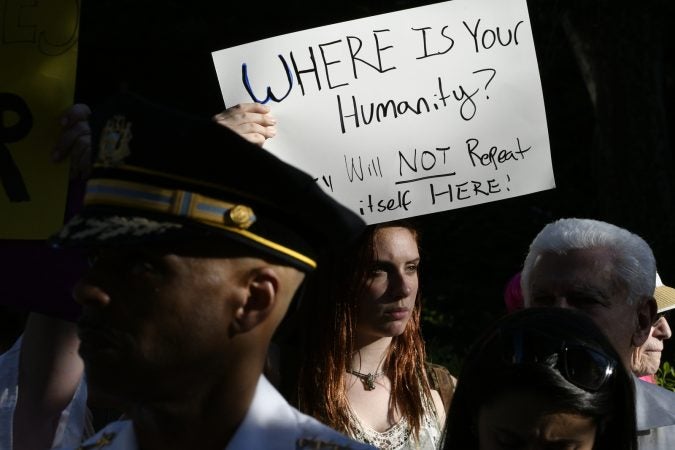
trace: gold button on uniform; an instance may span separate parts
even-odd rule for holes
[[[251,226],[255,222],[256,218],[253,210],[249,207],[242,205],[237,205],[229,209],[227,213],[227,217],[232,225],[245,229]]]

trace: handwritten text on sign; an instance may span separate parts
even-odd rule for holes
[[[307,171],[330,193],[372,223],[414,216],[508,198],[554,187],[544,106],[526,0],[456,0],[298,32],[214,52],[213,58],[226,106],[252,101],[270,104],[278,123],[278,134],[264,145],[282,159]]]
[[[0,239],[45,239],[63,224],[68,176],[67,164],[53,165],[49,156],[60,130],[57,119],[73,101],[78,40],[80,0],[34,0],[30,2],[19,0],[0,0],[0,60],[2,64],[0,72]]]

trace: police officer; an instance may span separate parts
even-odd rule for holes
[[[312,178],[208,119],[191,117],[126,94],[96,109],[92,122],[96,161],[86,189],[84,209],[52,239],[55,246],[89,248],[92,267],[75,289],[75,297],[84,309],[78,328],[89,388],[118,402],[125,412],[124,419],[111,423],[81,446],[86,449],[277,449],[366,448],[292,408],[261,374],[270,341],[304,279],[327,255],[328,242],[342,245],[355,237],[364,226],[360,219],[322,192]]]

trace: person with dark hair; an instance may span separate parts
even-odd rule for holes
[[[112,422],[83,444],[82,448],[131,449],[170,449],[367,448],[292,408],[262,375],[268,344],[304,279],[337,249],[329,243],[350,243],[364,229],[361,219],[323,193],[310,176],[290,166],[209,119],[187,115],[127,94],[96,107],[92,121],[92,137],[96,158],[86,189],[83,209],[50,240],[54,246],[89,249],[92,266],[74,290],[83,312],[77,326],[89,390],[116,398],[125,413],[124,419]]]
[[[633,348],[642,346],[648,338],[656,321],[657,305],[655,299],[656,262],[652,251],[646,241],[637,235],[615,225],[591,219],[567,218],[560,219],[545,226],[532,242],[522,270],[521,284],[526,308],[546,306],[575,309],[588,315],[607,336],[619,355],[625,368],[630,371]],[[636,411],[640,450],[675,448],[675,393],[634,377],[636,397]]]
[[[464,362],[447,421],[443,450],[453,450],[535,448],[572,448],[580,450],[637,450],[633,384],[616,351],[605,336],[589,318],[575,311],[556,308],[531,308],[509,314],[500,320],[475,342]]]
[[[297,395],[300,409],[358,440],[372,444],[381,449],[435,449],[439,441],[445,410],[442,397],[442,386],[454,386],[454,381],[446,370],[425,366],[425,347],[420,331],[421,301],[419,287],[419,271],[420,259],[417,230],[407,222],[399,221],[370,226],[350,254],[340,262],[326,298],[312,303],[305,324],[307,334]],[[437,373],[446,374],[445,381],[436,386],[433,380],[438,380]]]

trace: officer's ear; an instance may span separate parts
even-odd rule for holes
[[[242,305],[236,310],[234,320],[232,331],[234,334],[245,333],[255,328],[266,320],[274,309],[277,299],[280,282],[279,276],[272,267],[260,267],[252,270],[248,279],[247,290],[247,297]]]
[[[632,346],[639,347],[647,340],[651,333],[651,328],[656,319],[657,313],[657,306],[654,297],[650,296],[640,298],[636,313],[637,313],[636,328],[632,338]]]

